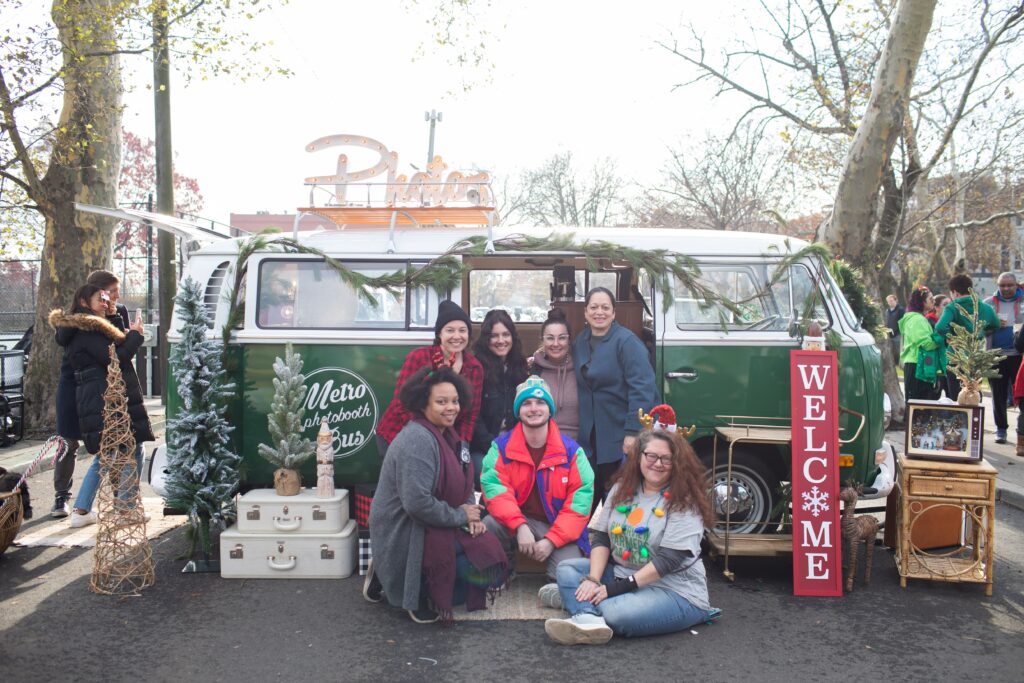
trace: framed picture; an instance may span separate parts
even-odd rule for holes
[[[942,461],[979,462],[982,458],[983,444],[984,406],[966,406],[938,401],[908,400],[906,412],[906,457]]]

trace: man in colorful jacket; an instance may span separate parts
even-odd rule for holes
[[[561,434],[554,420],[555,406],[547,383],[541,377],[531,377],[517,387],[512,412],[521,420],[514,428],[498,436],[492,443],[483,463],[481,480],[482,492],[488,515],[484,520],[487,529],[498,537],[511,560],[517,550],[540,562],[546,562],[547,574],[553,582],[558,562],[589,555],[589,543],[586,529],[594,492],[594,473],[583,450],[572,438]]]
[[[992,393],[994,418],[997,428],[995,443],[1006,443],[1008,426],[1007,411],[1008,398],[1012,400],[1012,391],[1021,362],[1021,354],[1015,349],[1014,338],[1014,326],[1024,323],[1024,307],[1022,303],[1024,292],[1018,285],[1016,276],[1009,272],[1003,272],[997,280],[998,290],[987,302],[992,306],[1001,322],[1001,327],[995,331],[991,339],[991,347],[1001,349],[1006,356],[995,369],[999,372],[999,377],[990,378],[989,382]]]

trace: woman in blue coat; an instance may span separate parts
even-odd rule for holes
[[[615,322],[615,298],[611,291],[601,286],[589,291],[585,299],[585,317],[587,326],[574,342],[573,355],[579,398],[579,441],[583,446],[595,472],[595,488],[594,505],[604,496],[611,478],[617,471],[641,428],[637,409],[648,411],[659,402],[654,373],[646,347],[635,334]]]

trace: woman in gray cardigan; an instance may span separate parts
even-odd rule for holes
[[[507,576],[507,560],[499,541],[481,522],[481,506],[475,504],[473,490],[474,473],[467,446],[460,441],[453,427],[461,406],[472,405],[467,382],[448,367],[424,367],[412,375],[400,389],[399,400],[413,417],[394,438],[385,456],[368,519],[374,557],[364,583],[364,597],[374,603],[385,597],[391,605],[406,609],[417,624],[452,619],[452,606],[465,601],[470,611],[485,608],[486,593],[503,585]]]
[[[594,508],[604,496],[611,478],[620,467],[625,453],[630,451],[634,438],[641,428],[637,409],[648,411],[659,402],[654,373],[646,347],[635,334],[615,322],[615,298],[611,291],[601,286],[588,291],[585,301],[586,329],[574,341],[573,354],[579,398],[579,438],[595,471]]]

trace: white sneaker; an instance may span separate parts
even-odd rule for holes
[[[69,526],[72,528],[82,528],[97,523],[98,520],[97,513],[90,511],[84,514],[75,512],[70,515],[69,522]]]
[[[579,613],[567,619],[549,619],[545,621],[545,631],[552,640],[560,644],[568,645],[585,644],[599,645],[607,643],[611,638],[613,634],[603,617],[587,613]]]
[[[563,605],[562,598],[557,583],[548,583],[541,587],[538,592],[538,599],[541,605],[547,607],[557,609],[562,609]]]

